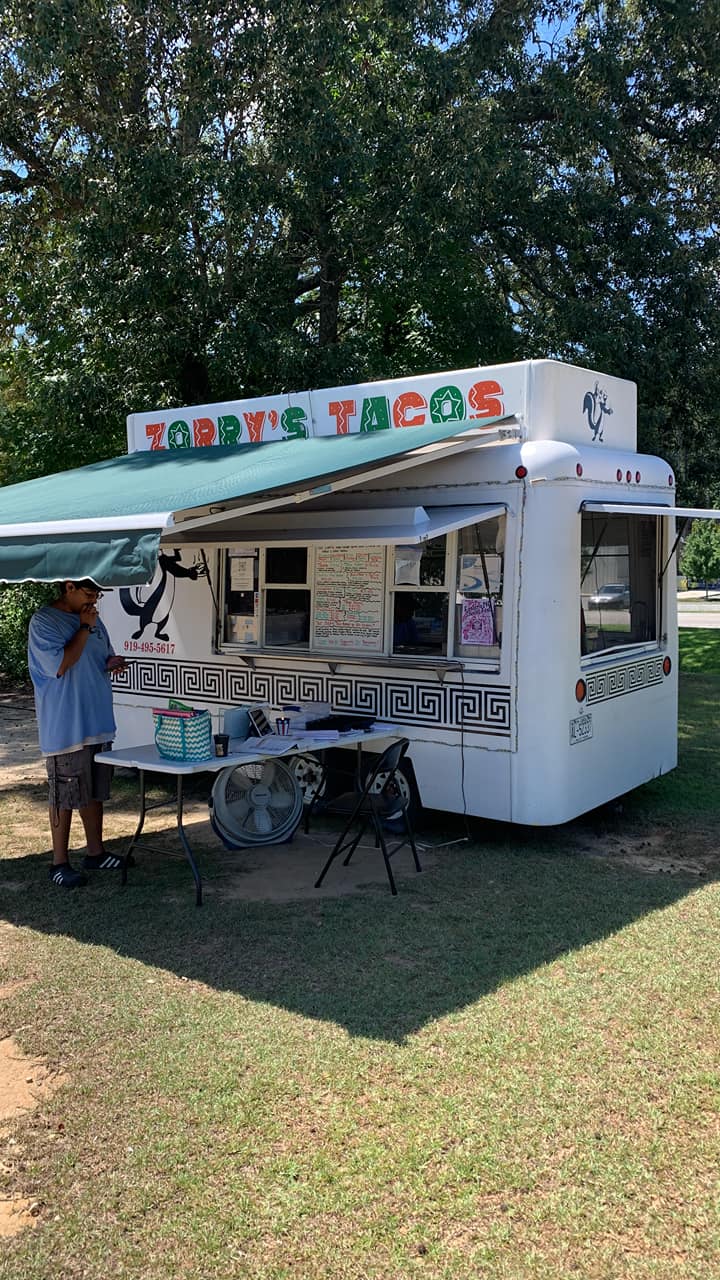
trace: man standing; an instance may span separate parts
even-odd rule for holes
[[[121,859],[105,851],[103,844],[103,803],[110,797],[111,766],[95,763],[96,751],[109,746],[116,733],[110,676],[126,668],[125,659],[115,655],[106,629],[96,610],[103,591],[90,579],[63,582],[59,599],[35,612],[29,626],[28,663],[34,690],[41,753],[46,757],[50,794],[49,807],[53,854],[50,876],[52,883],[70,889],[87,883],[87,876],[71,866],[69,859],[69,838],[73,810],[78,809],[86,836],[87,852],[83,863],[85,870],[114,869],[121,867]]]

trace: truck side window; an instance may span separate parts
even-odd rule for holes
[[[582,514],[581,539],[581,654],[590,655],[636,644],[656,641],[658,637],[658,564],[660,540],[659,516],[591,513]]]

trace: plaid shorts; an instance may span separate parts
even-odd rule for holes
[[[84,808],[93,801],[106,802],[109,798],[113,771],[112,766],[95,762],[95,753],[111,749],[111,743],[87,745],[73,752],[47,757],[46,762],[49,784],[49,803],[53,810],[71,810]]]

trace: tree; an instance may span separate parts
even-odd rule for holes
[[[0,268],[7,286],[0,333],[0,478],[13,479],[109,455],[124,447],[123,417],[130,410],[543,355],[556,356],[635,378],[640,387],[642,445],[668,454],[689,497],[702,502],[715,478],[705,465],[720,377],[717,239],[711,234],[718,193],[718,1],[554,4],[531,0],[261,0],[249,7],[233,0],[7,0],[0,13]]]
[[[684,546],[681,558],[681,569],[688,579],[704,583],[707,600],[709,591],[709,584],[720,576],[720,530],[715,522],[701,519],[694,521]]]

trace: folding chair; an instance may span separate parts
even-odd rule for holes
[[[334,860],[344,853],[343,865],[347,866],[368,827],[372,827],[375,837],[375,844],[382,852],[392,895],[396,895],[397,891],[389,860],[408,843],[412,851],[416,872],[421,871],[414,834],[409,817],[403,791],[397,781],[398,766],[409,748],[409,740],[403,739],[392,744],[378,757],[375,765],[368,775],[363,790],[341,794],[324,803],[322,809],[323,814],[337,814],[345,816],[347,820],[315,884],[318,889]],[[391,819],[400,821],[404,829],[403,837],[392,846],[388,845],[384,823]]]

